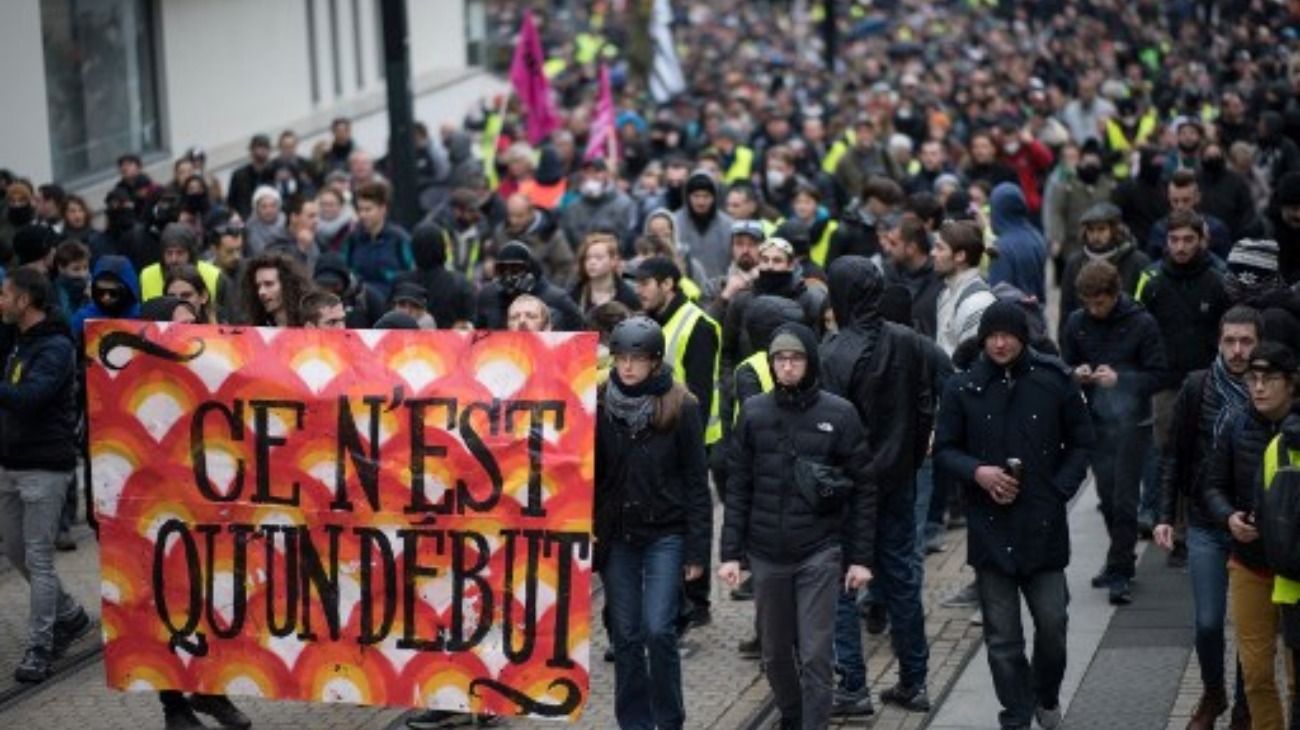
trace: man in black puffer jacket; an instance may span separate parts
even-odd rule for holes
[[[1117,268],[1105,260],[1090,261],[1079,271],[1075,284],[1083,306],[1069,315],[1060,338],[1062,357],[1085,392],[1098,438],[1092,454],[1092,464],[1110,542],[1106,563],[1093,581],[1093,587],[1107,587],[1111,604],[1124,605],[1131,602],[1131,582],[1135,574],[1141,470],[1152,436],[1151,395],[1162,383],[1165,361],[1158,325],[1147,311],[1121,291],[1121,279]]]
[[[916,473],[928,449],[934,410],[931,371],[918,335],[906,328],[884,321],[878,308],[885,285],[881,272],[867,259],[852,255],[839,257],[829,268],[831,305],[841,329],[822,347],[826,389],[851,401],[866,427],[866,443],[880,490],[876,529],[875,564],[878,577],[871,587],[877,601],[885,605],[891,628],[891,642],[900,665],[898,686],[882,692],[882,700],[921,713],[930,709],[926,685],[929,653],[925,633],[920,577],[914,567]],[[842,679],[837,698],[837,714],[865,714],[870,704],[864,704],[866,675],[855,595],[841,596],[836,625],[836,655]]]
[[[1003,709],[998,718],[1002,727],[1029,727],[1036,713],[1043,728],[1060,725],[1059,688],[1065,671],[1068,589],[1064,572],[1071,556],[1066,507],[1084,479],[1093,432],[1086,404],[1066,365],[1027,346],[1029,327],[1026,312],[1011,302],[996,302],[982,314],[978,336],[983,351],[970,368],[946,382],[934,443],[935,465],[965,483],[968,509],[968,564],[975,568],[986,644],[994,686]],[[1026,660],[1020,615],[1021,593],[1030,606],[1035,626],[1035,649],[1032,664]]]
[[[873,550],[875,494],[863,428],[851,403],[820,389],[817,343],[812,331],[800,323],[779,326],[769,347],[775,390],[752,397],[744,403],[733,436],[721,547],[720,577],[734,587],[740,580],[740,561],[747,557],[754,575],[754,590],[765,671],[780,710],[782,729],[822,730],[829,726],[832,703],[832,632],[837,597],[843,590],[855,590],[869,581]],[[796,484],[796,461],[836,467],[844,484],[825,497],[817,485]]]

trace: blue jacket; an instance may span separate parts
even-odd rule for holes
[[[387,221],[378,234],[373,237],[358,224],[344,242],[343,257],[348,266],[361,280],[370,285],[387,301],[396,277],[401,273],[416,269],[409,234],[402,228]]]
[[[992,228],[996,236],[997,257],[993,259],[988,271],[988,283],[993,286],[1005,281],[1024,292],[1035,296],[1041,304],[1046,302],[1045,268],[1047,256],[1047,246],[1043,237],[1030,221],[1028,206],[1019,186],[1013,183],[1003,183],[994,188],[990,200]]]
[[[4,379],[0,386],[0,466],[10,470],[71,471],[76,468],[77,447],[76,354],[71,335],[61,318],[49,318],[19,335],[4,371]]]
[[[92,272],[91,286],[93,291],[94,283],[102,277],[111,277],[124,284],[132,295],[132,300],[125,311],[115,314],[103,312],[92,297],[72,316],[71,325],[72,334],[79,343],[83,338],[83,330],[85,321],[92,319],[116,318],[133,319],[139,316],[140,288],[137,274],[131,263],[126,257],[112,254],[102,256],[95,262]]]

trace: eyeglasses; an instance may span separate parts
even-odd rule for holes
[[[1264,372],[1252,371],[1244,374],[1243,381],[1249,386],[1261,385],[1265,384],[1276,383],[1284,379],[1286,375],[1280,372]]]

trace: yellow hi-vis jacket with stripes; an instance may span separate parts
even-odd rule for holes
[[[766,393],[771,392],[774,388],[775,383],[771,373],[770,366],[766,352],[761,350],[752,354],[735,367],[734,372],[738,374],[741,368],[747,366],[753,369],[759,380],[761,392]],[[733,423],[737,422],[741,404],[738,398],[734,403],[733,414]]]
[[[1264,490],[1269,490],[1273,485],[1274,479],[1279,469],[1279,453],[1283,447],[1282,442],[1283,435],[1279,434],[1270,443],[1264,453],[1262,475],[1262,485]],[[1292,605],[1300,603],[1300,581],[1292,580],[1275,574],[1274,582],[1273,603]],[[1296,468],[1292,466],[1300,462],[1300,451],[1287,449],[1288,464],[1284,468]]]

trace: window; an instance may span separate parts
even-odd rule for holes
[[[43,49],[53,177],[60,182],[113,168],[119,155],[130,152],[144,154],[161,149],[161,141],[152,4],[150,0],[41,0]]]
[[[485,65],[488,61],[488,46],[486,9],[483,0],[466,0],[464,11],[465,32],[467,51],[466,63],[470,66],[478,66]]]
[[[329,0],[330,30],[331,54],[335,97],[341,97],[343,93],[343,83],[340,54],[339,13],[336,0]]]
[[[355,64],[356,89],[360,90],[364,88],[362,48],[361,14],[358,0],[351,0],[351,8],[354,50],[353,56]]]

